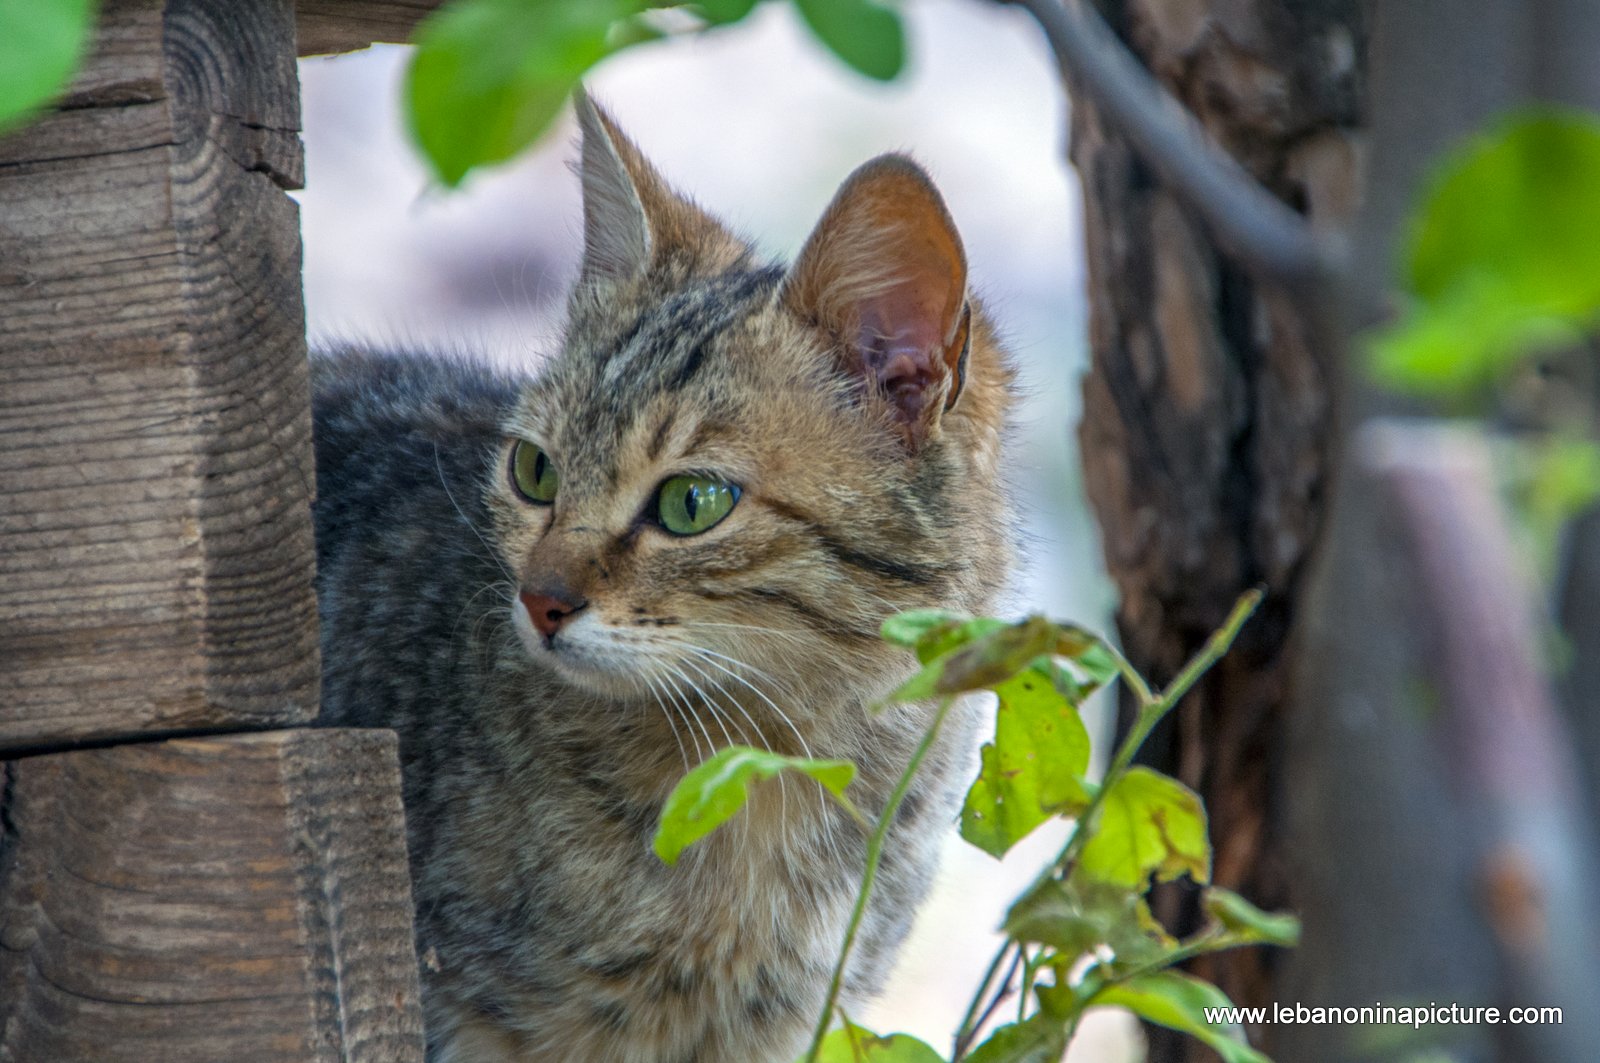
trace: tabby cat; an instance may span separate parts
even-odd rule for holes
[[[963,249],[939,195],[919,166],[897,154],[871,160],[845,181],[792,268],[771,267],[702,210],[670,189],[607,115],[579,94],[585,250],[561,350],[532,379],[514,379],[456,360],[350,352],[318,357],[314,370],[325,722],[399,731],[430,1061],[443,1062],[755,1063],[793,1059],[816,1020],[864,863],[865,833],[807,779],[758,784],[747,812],[667,867],[650,848],[664,798],[689,767],[731,742],[857,762],[853,799],[871,815],[880,811],[932,712],[927,704],[869,711],[909,670],[906,655],[877,636],[884,617],[915,606],[983,611],[1005,580],[1011,551],[999,459],[1011,377],[990,325],[968,293]],[[954,715],[899,814],[844,990],[847,1007],[880,986],[926,887],[971,759],[972,718]]]

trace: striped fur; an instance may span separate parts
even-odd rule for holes
[[[785,271],[757,263],[748,248],[667,188],[601,114],[590,114],[584,166],[614,166],[588,225],[641,225],[592,253],[572,297],[564,348],[535,379],[510,380],[449,360],[350,353],[317,360],[318,536],[327,722],[394,727],[400,732],[431,1061],[445,1063],[552,1060],[627,1063],[754,1063],[792,1059],[815,1019],[861,871],[865,836],[808,781],[757,786],[748,812],[667,868],[648,847],[665,794],[688,767],[729,741],[857,761],[856,803],[879,810],[927,721],[928,705],[868,711],[910,669],[876,634],[885,615],[916,606],[983,611],[1005,580],[1011,551],[999,460],[1010,375],[981,308],[974,308],[966,387],[909,448],[888,403],[842,354],[840,336],[784,299]],[[880,986],[926,886],[968,767],[972,721],[960,715],[934,751],[898,820],[847,983],[846,1005]],[[659,484],[682,473],[719,475],[744,489],[729,518],[699,536],[675,537],[648,519]],[[548,645],[531,632],[517,589],[554,574],[589,603]],[[515,439],[541,445],[562,476],[555,505],[531,505],[512,490],[507,463]]]

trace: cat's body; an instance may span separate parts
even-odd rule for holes
[[[430,1054],[439,1063],[527,1060],[749,1063],[792,1059],[816,1019],[864,863],[865,832],[804,779],[756,786],[748,811],[667,867],[649,847],[664,797],[689,766],[730,742],[857,762],[851,797],[875,816],[927,725],[929,705],[867,711],[910,668],[875,632],[886,614],[922,605],[981,611],[1003,581],[1009,552],[997,461],[1009,377],[981,315],[969,314],[963,267],[941,241],[949,223],[920,170],[884,159],[848,184],[791,272],[757,266],[741,243],[669,191],[608,122],[582,102],[587,251],[563,352],[535,379],[514,381],[459,362],[360,355],[323,359],[314,367],[325,722],[395,728],[400,734]],[[846,985],[847,1003],[879,986],[928,881],[969,760],[970,721],[953,716],[898,817]],[[669,516],[666,485],[688,477],[701,493]],[[682,530],[719,489],[732,508]],[[916,236],[912,253],[894,245],[900,231]],[[873,282],[871,259],[895,268]]]

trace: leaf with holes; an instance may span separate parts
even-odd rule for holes
[[[1019,840],[1055,814],[1080,812],[1089,802],[1089,785],[1083,778],[1090,758],[1090,739],[1075,706],[1064,697],[1046,666],[1036,665],[999,684],[995,740],[981,749],[982,772],[967,794],[960,821],[962,838],[998,858]]]
[[[732,818],[746,803],[751,781],[775,777],[785,771],[799,772],[814,779],[835,795],[841,795],[854,776],[855,766],[847,761],[792,757],[744,746],[730,746],[719,751],[684,777],[667,798],[652,847],[664,862],[674,864],[684,849]]]

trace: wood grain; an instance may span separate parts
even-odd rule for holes
[[[309,502],[313,491],[297,207],[282,191],[302,183],[291,0],[110,0],[92,57],[57,113],[0,143],[0,749],[31,749],[178,729],[238,729],[304,721],[315,714],[318,665]]]
[[[30,757],[4,765],[8,810],[0,843],[0,1061],[183,1063],[222,1060],[405,1063],[422,1059],[422,1034],[395,738],[387,731],[295,730],[223,737],[186,739]]]
[[[407,41],[418,22],[441,4],[443,0],[297,0],[296,11],[298,49],[300,56],[353,51],[377,43],[395,43]]]

